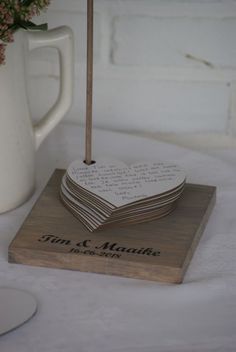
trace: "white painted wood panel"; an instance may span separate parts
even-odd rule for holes
[[[172,134],[179,134],[179,139],[173,135],[173,141],[183,141],[186,134],[197,136],[194,143],[217,145],[220,139],[225,146],[236,134],[236,91],[235,87],[236,77],[236,42],[234,36],[236,32],[236,0],[228,0],[95,0],[95,63],[94,122],[96,126],[129,132],[148,133],[170,140]],[[55,0],[52,4],[48,13],[37,20],[48,21],[50,27],[67,24],[71,26],[74,31],[76,46],[75,94],[74,105],[64,121],[83,122],[85,114],[86,3],[84,0]],[[32,54],[31,67],[30,97],[32,110],[36,119],[44,113],[56,98],[58,87],[58,65],[55,53],[47,49]],[[186,143],[191,144],[193,137],[186,139]]]
[[[235,18],[210,19],[208,18],[162,18],[147,16],[139,17],[131,16],[115,17],[113,27],[113,43],[112,56],[114,64],[122,65],[167,66],[198,67],[207,67],[211,69],[220,68],[236,68],[236,43],[234,33],[236,33],[236,22]]]

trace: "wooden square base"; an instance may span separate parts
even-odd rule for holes
[[[68,269],[122,276],[135,278],[174,283],[181,283],[185,272],[205,227],[215,202],[216,188],[211,186],[187,184],[176,210],[171,214],[161,219],[147,223],[114,228],[90,233],[62,204],[59,198],[59,187],[64,170],[56,170],[24,223],[9,247],[9,262],[29,265]]]

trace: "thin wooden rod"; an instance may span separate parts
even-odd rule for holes
[[[87,0],[87,77],[86,100],[86,138],[85,145],[86,143],[85,150],[85,162],[90,165],[92,162],[92,116],[93,108],[92,110],[93,100],[93,31],[94,17],[93,0]]]

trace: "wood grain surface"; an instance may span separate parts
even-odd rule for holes
[[[215,202],[216,188],[211,186],[187,184],[175,211],[161,219],[142,224],[120,227],[97,231],[91,233],[64,207],[59,198],[59,191],[61,179],[65,170],[56,170],[27,218],[9,247],[9,262],[15,263],[91,272],[173,283],[181,283],[192,256],[202,235]]]

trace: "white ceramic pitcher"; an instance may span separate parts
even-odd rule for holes
[[[20,30],[15,33],[15,39],[14,43],[8,45],[6,51],[6,65],[0,65],[0,213],[8,211],[18,206],[28,199],[34,190],[35,184],[35,153],[38,148],[44,139],[63,117],[71,106],[73,85],[73,37],[71,29],[67,27],[60,27],[47,31],[28,31]],[[29,51],[40,47],[51,47],[56,48],[59,54],[60,62],[60,91],[57,101],[47,114],[41,120],[37,125],[33,126],[28,105],[27,86],[27,72],[29,55]]]

